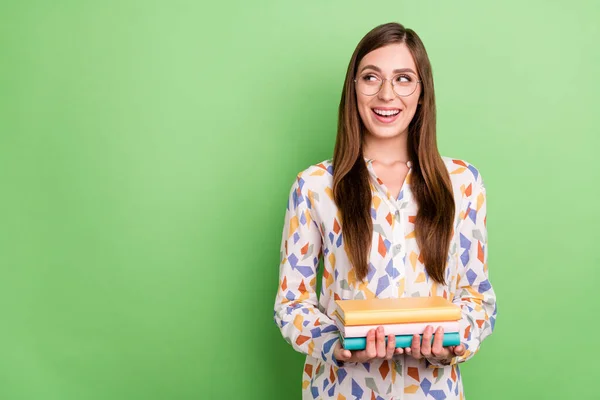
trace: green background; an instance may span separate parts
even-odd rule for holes
[[[438,109],[438,132],[441,154],[473,162],[484,176],[488,193],[489,267],[499,306],[497,328],[476,357],[462,366],[466,394],[469,399],[597,399],[598,353],[595,341],[599,269],[598,241],[600,169],[596,161],[599,139],[600,7],[596,1],[387,1],[221,2],[124,0],[120,1],[2,1],[0,11],[0,399],[299,399],[303,357],[285,343],[271,318],[278,277],[279,248],[287,195],[297,172],[332,155],[337,109],[349,57],[362,36],[377,24],[396,20],[415,30],[424,41],[434,68]]]

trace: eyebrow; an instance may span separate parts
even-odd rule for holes
[[[394,75],[395,74],[400,73],[410,72],[416,75],[417,75],[415,71],[414,71],[410,68],[400,68],[402,69],[397,69],[393,70]],[[365,69],[372,69],[380,73],[382,72],[380,68],[374,65],[365,65],[360,71],[361,74]]]

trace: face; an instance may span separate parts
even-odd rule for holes
[[[366,134],[381,138],[393,138],[407,133],[408,127],[417,109],[422,88],[420,83],[416,84],[415,92],[407,96],[398,96],[391,85],[392,77],[399,93],[403,90],[402,85],[410,87],[409,79],[419,79],[414,59],[405,43],[388,45],[377,49],[365,55],[359,64],[356,76],[357,81],[362,80],[364,85],[372,85],[379,80],[387,79],[377,94],[370,96],[360,92],[358,82],[356,86],[357,105],[360,116],[367,130]]]

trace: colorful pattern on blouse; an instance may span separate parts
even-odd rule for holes
[[[430,279],[421,260],[414,229],[417,206],[410,189],[410,168],[398,197],[394,199],[375,173],[371,160],[365,159],[369,171],[372,194],[371,214],[373,223],[373,234],[368,273],[365,281],[358,281],[345,251],[339,211],[334,202],[332,188],[332,164],[330,160],[312,166],[300,173],[292,186],[286,211],[281,248],[280,278],[274,309],[274,319],[286,341],[296,350],[307,355],[302,376],[302,399],[438,399],[464,399],[459,363],[469,360],[479,349],[481,342],[493,332],[496,316],[496,298],[488,277],[487,260],[486,193],[481,175],[474,166],[464,161],[442,157],[451,177],[456,207],[453,236],[449,250],[445,275],[447,284],[441,285]],[[467,350],[463,356],[454,358],[449,366],[423,359],[417,360],[408,355],[397,355],[391,360],[380,359],[365,363],[338,363],[333,356],[334,346],[339,339],[337,325],[332,313],[337,299],[392,298],[440,295],[461,306],[460,337]],[[319,259],[324,260],[320,296],[315,292]]]

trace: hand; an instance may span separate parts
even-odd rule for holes
[[[384,328],[380,326],[376,329],[372,329],[367,333],[366,340],[366,347],[364,350],[354,351],[343,349],[340,342],[337,343],[334,352],[334,357],[341,362],[353,362],[362,363],[367,362],[373,359],[380,358],[390,360],[394,354],[403,354],[403,348],[395,348],[395,335],[389,335],[387,345],[385,342]]]
[[[448,365],[454,356],[460,356],[464,354],[466,349],[464,345],[460,344],[456,346],[451,346],[443,347],[443,341],[444,335],[443,328],[439,327],[437,328],[432,345],[431,340],[433,332],[433,327],[429,325],[426,328],[423,334],[422,343],[419,335],[413,335],[411,346],[405,349],[406,354],[412,355],[416,359],[425,358],[429,360],[435,360]]]

